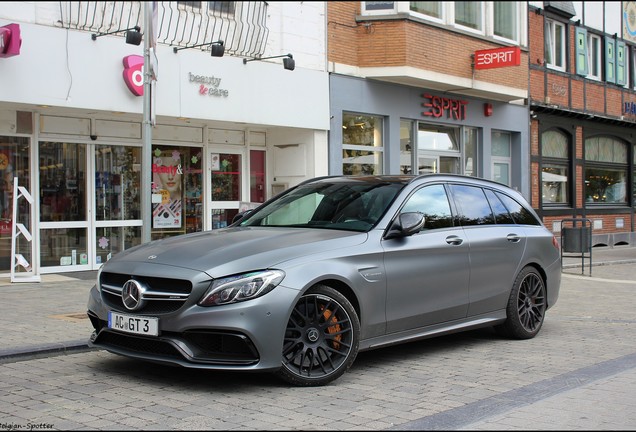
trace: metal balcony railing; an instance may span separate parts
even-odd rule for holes
[[[267,2],[263,1],[230,2],[224,1],[211,1],[207,2],[197,1],[158,1],[158,32],[157,43],[182,48],[197,46],[197,49],[210,50],[208,43],[220,40],[224,41],[226,54],[248,57],[261,57],[264,52],[269,33],[266,21],[267,15]],[[144,34],[143,2],[137,1],[60,1],[60,19],[59,24],[63,27],[97,34],[119,32],[124,36],[124,30],[139,26]]]

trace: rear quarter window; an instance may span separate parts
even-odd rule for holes
[[[523,205],[514,199],[505,194],[496,191],[496,194],[501,200],[508,210],[513,219],[516,224],[525,225],[541,225],[540,221]]]
[[[499,224],[513,224],[515,223],[507,208],[496,195],[493,190],[486,189],[485,192],[494,214],[496,223]]]

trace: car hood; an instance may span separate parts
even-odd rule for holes
[[[107,263],[124,262],[141,262],[165,266],[176,266],[206,272],[214,278],[229,274],[273,267],[284,261],[330,250],[354,246],[363,243],[367,237],[367,233],[322,229],[251,227],[235,227],[195,233],[172,237],[147,243],[121,252]]]

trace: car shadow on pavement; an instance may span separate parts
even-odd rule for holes
[[[112,375],[139,380],[157,387],[169,387],[176,390],[184,390],[216,391],[229,394],[240,393],[245,389],[264,388],[286,388],[293,387],[271,373],[264,372],[224,371],[185,368],[143,361],[120,356],[103,351],[97,362],[92,365],[106,375]],[[464,349],[477,345],[495,343],[503,339],[490,328],[475,330],[416,341],[371,350],[359,353],[349,372],[331,385],[336,385],[344,379],[356,380],[356,374],[361,373],[370,368],[382,367],[422,359],[442,351],[452,351],[459,348]]]

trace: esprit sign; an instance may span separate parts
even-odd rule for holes
[[[466,106],[469,101],[437,96],[429,94],[422,94],[422,97],[428,101],[422,103],[422,106],[427,110],[422,112],[422,116],[428,116],[437,118],[442,117],[445,113],[447,118],[452,118],[456,120],[464,120],[466,117]]]
[[[521,52],[519,47],[503,47],[505,48],[500,48],[476,51],[474,55],[474,66],[476,70],[515,66],[519,66],[520,64]]]
[[[136,96],[143,96],[144,90],[144,82],[143,71],[144,57],[137,55],[131,55],[124,57],[123,62],[124,67],[123,76],[124,82],[132,93]]]

